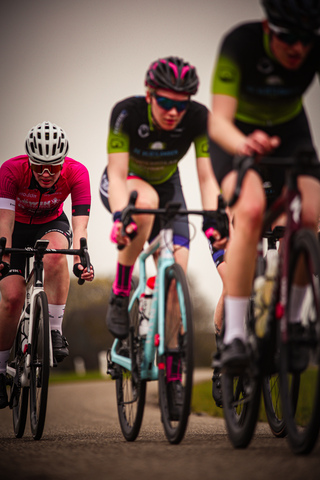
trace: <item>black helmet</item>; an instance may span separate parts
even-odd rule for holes
[[[265,10],[270,23],[288,28],[302,29],[307,31],[316,33],[320,26],[320,0],[260,0]]]
[[[195,67],[192,66],[179,57],[167,57],[165,58],[161,58],[153,62],[150,66],[146,74],[145,85],[151,88],[156,89],[160,88],[170,90],[179,93],[183,93],[191,95],[196,93],[198,89],[199,81]]]

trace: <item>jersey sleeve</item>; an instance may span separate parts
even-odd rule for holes
[[[128,108],[125,106],[123,101],[115,105],[111,113],[108,138],[107,141],[107,153],[118,153],[129,152],[129,148],[130,142],[129,137],[129,133],[127,130],[127,121],[129,114]]]
[[[16,180],[13,167],[12,162],[8,161],[3,163],[0,169],[0,198],[6,199],[10,199],[15,200],[17,195],[19,186]]]
[[[87,217],[90,213],[91,201],[91,195],[89,173],[86,167],[82,164],[78,162],[73,161],[69,166],[68,171],[68,181],[70,186],[72,207],[72,216],[87,215]]]
[[[209,157],[209,143],[207,131],[208,109],[202,104],[195,102],[194,103],[196,107],[195,116],[192,123],[192,128],[194,132],[195,129],[194,138],[194,144],[195,148],[196,158],[205,157]]]
[[[231,96],[237,99],[241,78],[241,73],[240,71],[238,47],[241,43],[243,49],[243,44],[239,39],[239,30],[235,30],[226,36],[223,41],[221,47],[214,70],[212,77],[211,92],[213,94],[219,94]]]

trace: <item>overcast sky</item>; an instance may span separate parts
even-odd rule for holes
[[[200,79],[200,89],[195,99],[210,107],[209,87],[214,62],[222,34],[239,22],[264,18],[259,0],[115,0],[11,0],[2,3],[0,20],[1,112],[0,144],[1,148],[0,164],[11,157],[24,153],[24,138],[31,127],[47,119],[65,129],[70,141],[69,155],[87,166],[90,172],[92,195],[92,211],[89,224],[89,249],[97,276],[114,275],[116,262],[116,247],[108,241],[111,227],[111,216],[102,206],[98,192],[101,174],[106,164],[106,142],[110,110],[117,101],[131,95],[144,94],[144,76],[149,63],[160,56],[177,55],[196,65]],[[196,227],[195,237],[191,244],[189,274],[198,278],[198,283],[213,307],[221,293],[221,283],[210,257],[199,219],[195,218],[191,220]],[[196,178],[194,151],[193,146],[179,165],[187,204],[191,208],[201,208],[198,184]],[[318,149],[320,144],[319,128],[319,94],[317,84],[306,97]],[[70,202],[65,205],[66,214],[70,217]]]

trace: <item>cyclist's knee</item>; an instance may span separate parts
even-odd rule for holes
[[[145,191],[139,192],[137,200],[136,205],[137,208],[146,209],[153,209],[158,208],[159,204],[159,197],[157,191],[152,188],[147,191]]]
[[[243,202],[236,214],[235,224],[235,228],[243,228],[249,236],[255,232],[260,230],[265,209],[265,203],[261,198],[260,202],[258,199],[253,202],[249,199]]]
[[[25,293],[24,289],[18,288],[10,288],[2,292],[1,304],[5,314],[9,317],[19,316],[23,306],[24,302]]]
[[[45,257],[43,261],[44,265],[45,274],[46,276],[51,275],[53,276],[56,275],[60,276],[63,271],[68,270],[68,265],[66,255],[56,254],[52,254],[54,255],[45,255]]]

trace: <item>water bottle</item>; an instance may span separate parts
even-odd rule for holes
[[[254,280],[254,313],[256,321],[255,326],[256,335],[261,338],[264,336],[266,330],[268,315],[268,309],[271,302],[274,282],[277,274],[278,262],[278,252],[275,248],[267,251],[266,260],[266,268],[265,275],[259,276]]]
[[[147,280],[145,292],[141,294],[140,298],[139,307],[139,334],[142,338],[146,337],[148,331],[152,300],[155,283],[155,275]]]

